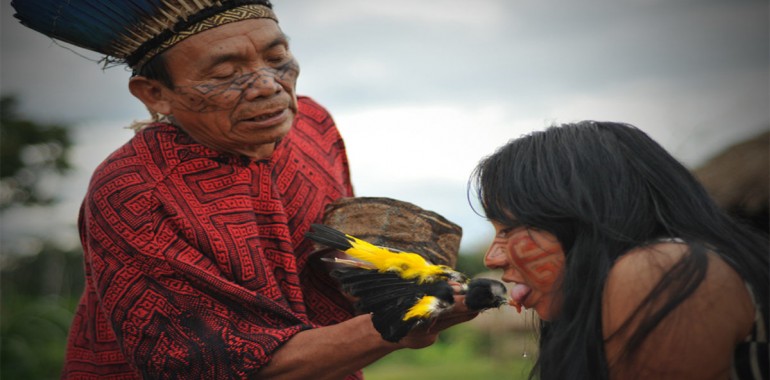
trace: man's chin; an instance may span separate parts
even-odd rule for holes
[[[269,144],[276,143],[280,142],[290,131],[294,123],[284,123],[286,124],[276,125],[276,126],[258,131],[257,135],[257,140],[265,144]]]

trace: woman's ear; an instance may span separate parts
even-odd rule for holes
[[[167,99],[167,94],[170,90],[163,85],[158,81],[141,76],[135,76],[129,79],[129,89],[132,94],[141,101],[150,111],[158,114],[167,115],[171,115],[171,104],[169,99]]]

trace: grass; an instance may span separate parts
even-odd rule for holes
[[[440,340],[432,346],[421,350],[401,350],[390,355],[364,369],[366,380],[395,380],[418,379],[422,380],[483,379],[505,379],[509,380],[526,379],[533,364],[532,354],[525,358],[522,354],[524,347],[522,339],[527,339],[527,334],[509,332],[488,336],[472,327],[461,325],[443,333]]]
[[[424,380],[439,379],[445,380],[454,379],[507,379],[511,380],[527,378],[532,363],[522,358],[513,358],[506,363],[478,356],[471,356],[453,359],[446,358],[430,363],[421,364],[411,363],[404,363],[399,356],[408,352],[404,351],[392,355],[365,369],[364,373],[367,380],[395,380],[418,379]]]
[[[4,296],[2,300],[2,310],[0,317],[0,358],[2,362],[0,366],[0,379],[55,379],[59,378],[65,353],[67,334],[73,314],[73,300],[53,296],[31,299],[13,296]]]

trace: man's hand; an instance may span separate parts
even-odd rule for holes
[[[442,314],[431,323],[417,327],[411,331],[397,343],[403,348],[419,349],[427,347],[433,344],[437,339],[440,332],[448,328],[457,324],[466,322],[476,317],[480,313],[468,309],[465,305],[464,300],[465,296],[459,295],[454,295],[455,304],[449,311]]]

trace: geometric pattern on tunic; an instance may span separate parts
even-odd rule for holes
[[[353,196],[344,144],[329,113],[308,97],[299,97],[299,109],[291,131],[280,141],[271,158],[259,161],[216,152],[197,143],[175,126],[160,123],[144,129],[106,159],[95,171],[81,210],[79,225],[85,260],[86,286],[71,327],[63,378],[242,378],[257,371],[280,345],[303,329],[338,323],[352,317],[350,306],[315,260],[308,259],[314,246],[303,238],[311,223],[320,223],[325,206],[340,197]],[[348,378],[361,378],[360,371]]]

